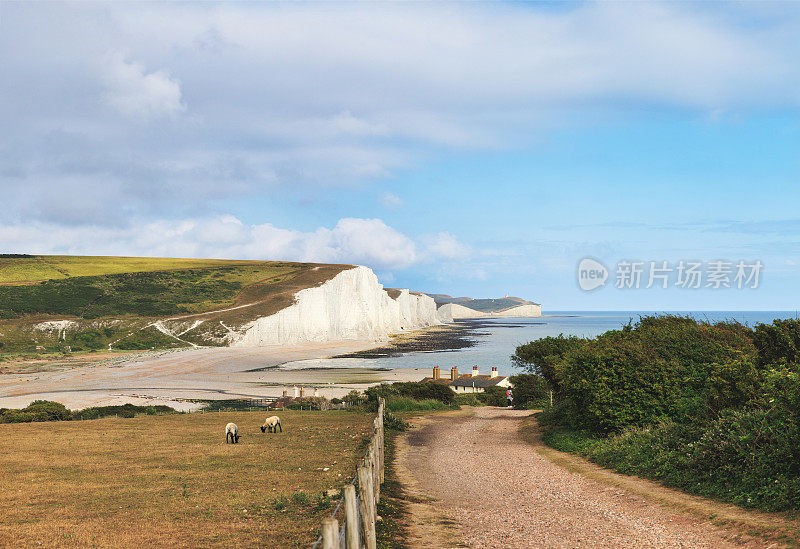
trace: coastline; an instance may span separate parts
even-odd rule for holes
[[[0,408],[21,408],[36,400],[55,400],[72,409],[129,403],[139,405],[166,405],[182,411],[198,410],[204,406],[196,400],[279,398],[285,387],[292,396],[294,386],[305,386],[309,395],[315,386],[321,395],[329,398],[340,397],[353,390],[363,390],[376,383],[418,380],[426,375],[427,369],[321,368],[285,368],[281,366],[300,361],[375,353],[380,357],[388,347],[397,353],[431,348],[434,341],[439,349],[464,336],[464,328],[439,325],[391,335],[390,341],[370,341],[358,340],[261,347],[210,347],[130,353],[101,353],[87,360],[87,356],[8,362],[0,376]],[[460,348],[468,346],[463,340]]]

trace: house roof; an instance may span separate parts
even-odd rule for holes
[[[488,375],[484,375],[472,376],[468,374],[463,374],[454,381],[448,384],[453,387],[467,387],[486,388],[494,386],[507,378],[504,376],[498,376],[492,377]]]
[[[421,382],[433,382],[442,384],[446,385],[450,385],[451,381],[448,377],[441,377],[437,379],[436,379],[432,377],[426,377],[421,380]]]

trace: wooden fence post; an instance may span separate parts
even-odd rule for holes
[[[360,540],[360,534],[358,526],[358,504],[357,506],[355,487],[351,484],[344,487],[344,495],[346,534],[346,549],[361,549]]]
[[[380,403],[379,416],[379,430],[378,434],[379,454],[379,483],[381,484],[385,481],[384,462],[385,455],[384,426],[385,400],[382,398]]]
[[[339,549],[339,531],[338,522],[335,518],[329,517],[323,519],[322,525],[323,549]]]
[[[358,469],[360,504],[360,510],[362,518],[362,527],[364,542],[365,549],[376,549],[376,532],[375,528],[376,512],[373,488],[371,475],[368,467],[363,466]]]

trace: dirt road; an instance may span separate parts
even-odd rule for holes
[[[529,547],[767,547],[772,544],[724,529],[697,515],[683,511],[673,506],[655,503],[623,488],[595,481],[555,464],[541,455],[534,446],[520,438],[520,426],[529,412],[483,407],[468,415],[434,416],[421,420],[422,426],[407,433],[398,443],[397,473],[413,500],[411,523],[412,545],[416,547],[455,547],[460,546],[502,548]]]

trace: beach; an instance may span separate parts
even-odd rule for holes
[[[344,341],[331,343],[306,343],[293,346],[198,348],[117,355],[99,354],[95,363],[84,356],[73,363],[62,360],[58,367],[45,361],[17,364],[4,364],[4,372],[0,377],[0,408],[21,408],[35,400],[50,400],[59,402],[72,409],[129,403],[139,405],[163,404],[185,412],[203,407],[202,400],[268,398],[281,396],[285,387],[290,396],[294,396],[294,386],[305,386],[305,396],[313,395],[313,387],[318,388],[319,394],[328,398],[340,397],[352,390],[362,390],[379,382],[419,380],[427,374],[427,370],[408,368],[390,370],[375,368],[305,368],[290,363],[364,351],[387,343],[371,341]]]

